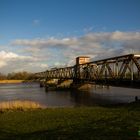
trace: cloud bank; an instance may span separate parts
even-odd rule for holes
[[[75,46],[75,45],[79,46],[83,44],[89,43],[93,43],[97,42],[99,43],[113,41],[125,42],[126,41],[140,41],[140,32],[124,32],[116,31],[114,32],[106,32],[94,33],[90,33],[78,38],[74,37],[69,38],[65,38],[59,39],[52,37],[48,39],[35,39],[31,40],[27,39],[19,39],[15,40],[10,44],[14,45],[21,46],[40,47],[44,47],[57,46],[65,46],[63,47],[71,46]]]
[[[36,69],[36,67],[39,68],[37,67],[42,68],[47,68],[47,65],[38,63],[38,59],[36,57],[30,56],[20,55],[13,52],[1,51],[0,52],[0,57],[1,55],[0,64],[0,68],[1,72],[5,73],[12,72],[23,71],[27,70],[32,71],[34,69]]]
[[[22,64],[25,69],[35,70],[34,67],[37,67],[36,71],[38,70],[42,70],[49,67],[73,65],[75,64],[75,57],[82,55],[86,55],[91,57],[93,61],[94,60],[101,59],[109,57],[121,55],[131,53],[140,53],[140,32],[126,32],[117,31],[113,32],[100,32],[96,33],[92,32],[86,34],[80,37],[76,37],[58,38],[52,37],[45,39],[46,38],[28,39],[16,39],[9,43],[11,47],[15,47],[18,49],[23,51],[25,55],[19,55],[15,53],[2,51],[1,50],[0,54],[2,58],[0,62],[0,68],[4,67],[13,61],[17,63],[14,64],[17,65],[20,60],[20,64]]]

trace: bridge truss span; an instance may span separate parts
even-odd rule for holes
[[[71,79],[86,80],[90,81],[109,80],[131,80],[129,81],[137,80],[135,81],[140,80],[140,55],[132,54],[127,54],[129,55],[124,55],[95,61],[90,62],[82,64],[75,65],[70,67],[60,68],[56,68],[42,72],[36,73],[36,77],[40,78],[51,79]]]

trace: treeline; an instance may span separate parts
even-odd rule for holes
[[[34,78],[34,77],[33,73],[31,73],[23,71],[24,72],[16,72],[8,73],[7,75],[0,73],[0,80],[30,80]]]

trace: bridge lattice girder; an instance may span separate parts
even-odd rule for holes
[[[121,56],[95,61],[93,61],[88,63],[72,66],[71,67],[59,68],[48,70],[43,72],[35,73],[36,77],[40,78],[51,79],[84,79],[94,81],[104,79],[122,79],[126,78],[131,80],[136,79],[136,80],[140,80],[140,55],[130,54],[126,55]]]

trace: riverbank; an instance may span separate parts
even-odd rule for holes
[[[37,140],[41,139],[42,140],[51,139],[49,140],[62,139],[68,139],[73,140],[71,139],[79,140],[77,139],[87,140],[91,139],[100,140],[116,140],[133,139],[137,140],[140,138],[138,134],[140,130],[140,103],[133,103],[126,105],[121,106],[105,107],[98,106],[92,107],[88,107],[66,108],[58,108],[38,109],[27,111],[22,111],[14,110],[2,112],[0,114],[0,139],[8,139],[12,140],[19,139],[23,139],[31,140],[29,139]]]
[[[15,82],[15,84],[22,83],[26,80],[0,80],[0,84],[8,84],[6,83],[10,84],[14,84]]]

